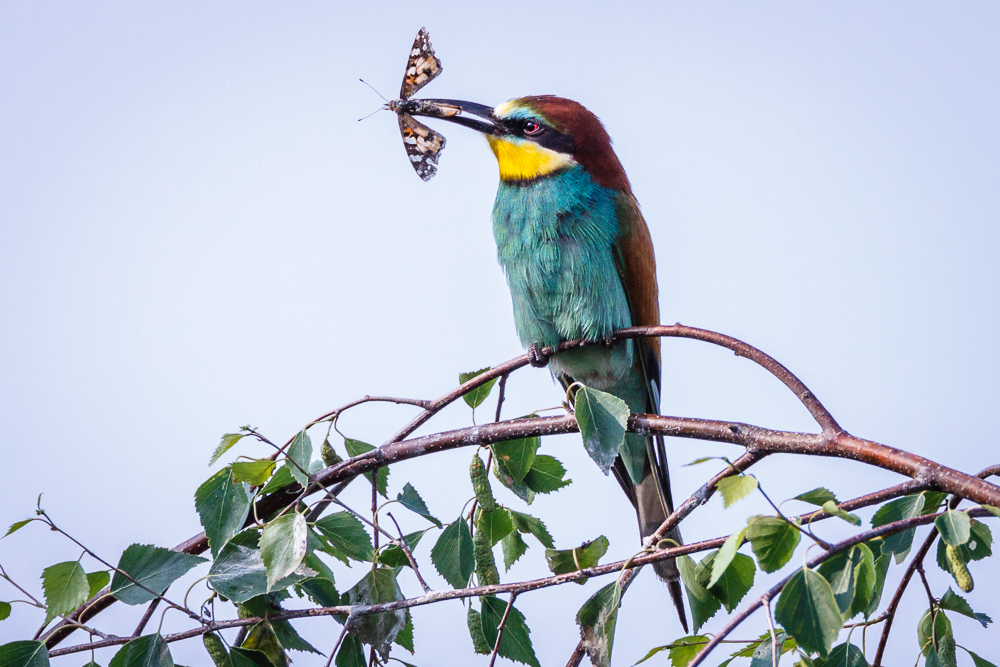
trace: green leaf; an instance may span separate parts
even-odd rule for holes
[[[387,659],[391,645],[398,634],[405,627],[405,610],[399,609],[380,613],[349,617],[346,627],[350,633],[363,643],[371,645],[382,656],[383,662]],[[365,575],[347,594],[350,605],[364,605],[385,603],[400,600],[404,597],[398,585],[394,571],[384,567],[376,567]]]
[[[974,652],[965,649],[969,654],[972,658],[974,663],[974,667],[998,667],[993,663],[989,662],[989,661],[982,658]]]
[[[800,532],[787,521],[776,517],[752,517],[748,525],[746,537],[751,543],[751,547],[762,570],[768,573],[776,571],[785,565],[790,559],[800,540]]]
[[[921,653],[926,656],[935,650],[935,639],[938,643],[938,649],[942,648],[940,644],[942,639],[953,635],[952,624],[944,612],[928,610],[918,623],[917,638]],[[939,649],[936,656],[941,657]],[[952,660],[952,665],[956,661]]]
[[[350,457],[354,457],[376,449],[371,445],[361,441],[345,438],[345,447]],[[387,490],[387,481],[389,474],[389,466],[382,466],[377,469],[376,487],[379,494],[388,499]],[[372,479],[372,474],[370,471],[363,474],[371,483]]]
[[[722,496],[725,508],[728,508],[754,491],[758,486],[758,482],[756,478],[751,476],[741,474],[721,479],[717,482],[716,487]]]
[[[524,482],[516,483],[513,477],[505,471],[503,465],[496,465],[492,467],[494,475],[506,488],[510,489],[513,493],[527,504],[531,504],[534,498],[535,494]]]
[[[283,648],[289,650],[293,650],[323,655],[322,653],[299,635],[289,621],[285,620],[274,620],[266,622],[275,635],[278,641]]]
[[[88,599],[92,598],[98,594],[104,587],[108,586],[110,579],[110,574],[106,571],[99,571],[86,574],[88,585]]]
[[[505,572],[527,551],[527,545],[518,532],[514,531],[509,534],[501,540],[501,544],[504,558]]]
[[[359,640],[349,634],[345,636],[337,655],[335,663],[336,667],[367,667],[368,662],[364,654],[363,647]]]
[[[3,537],[5,537],[15,532],[29,523],[37,519],[32,518],[22,520],[14,523],[10,526],[6,532]]]
[[[677,558],[676,560],[683,584],[687,590],[692,616],[694,631],[698,632],[704,623],[716,614],[722,605],[721,601],[709,592],[704,585],[704,581],[699,576],[699,568],[691,558],[685,555]],[[708,579],[710,575],[710,566],[704,566],[700,569],[704,573],[704,579]]]
[[[711,577],[706,588],[710,588],[716,584],[736,555],[738,550],[743,542],[747,529],[745,528],[735,533],[731,534],[721,548],[713,561]]]
[[[942,609],[950,610],[978,621],[985,629],[992,620],[987,614],[974,612],[966,600],[957,594],[950,588],[950,587],[944,596],[940,599],[939,604]]]
[[[242,648],[255,650],[266,656],[270,663],[275,667],[289,667],[291,662],[272,628],[269,623],[263,622],[252,626],[242,644]]]
[[[587,452],[605,474],[608,473],[624,442],[627,422],[630,410],[626,402],[611,394],[582,386],[577,392],[574,399],[575,415]]]
[[[793,500],[798,500],[821,507],[826,503],[831,501],[836,503],[836,496],[830,490],[823,487],[820,487],[794,497]]]
[[[825,502],[822,506],[822,508],[826,513],[839,518],[855,526],[861,526],[861,520],[857,515],[844,511],[838,507],[835,501],[831,500]]]
[[[510,512],[514,525],[518,532],[523,534],[528,533],[532,534],[541,544],[547,548],[554,548],[554,542],[545,525],[541,520],[529,515],[511,510],[507,510]]]
[[[272,460],[267,459],[263,460],[258,460],[242,462],[234,462],[230,467],[233,473],[233,482],[238,484],[242,482],[246,482],[255,487],[263,485],[271,476],[276,466],[276,462]]]
[[[405,609],[405,621],[403,629],[399,631],[394,641],[395,644],[400,646],[412,654],[414,654],[413,622],[409,609]]]
[[[774,651],[777,646],[779,653],[778,658],[784,653],[795,646],[794,640],[787,639],[787,634],[779,629],[773,639],[768,632],[762,641],[759,642],[751,655],[751,660],[750,667],[770,667],[776,662],[774,659]]]
[[[554,574],[564,574],[592,567],[598,564],[601,557],[605,555],[609,546],[609,541],[603,535],[591,541],[585,542],[579,547],[567,550],[546,549],[545,555],[550,571]],[[581,584],[586,583],[586,578],[580,578],[575,582]]]
[[[1000,518],[1000,508],[992,506],[986,505],[982,505],[981,507],[995,516]]]
[[[536,455],[531,468],[527,473],[524,479],[525,485],[532,491],[545,494],[553,492],[570,484],[572,480],[564,479],[566,471],[562,464],[554,457],[546,455]]]
[[[935,524],[940,534],[942,541],[956,547],[960,546],[968,542],[971,536],[971,523],[968,514],[964,512],[949,509],[936,518]]]
[[[869,541],[867,545],[872,548],[873,554],[877,550],[874,548],[877,544],[879,553],[875,557],[874,567],[875,571],[875,583],[868,606],[864,610],[864,615],[866,619],[870,618],[879,608],[884,587],[887,573],[892,560],[891,554],[882,554],[881,549],[882,539]]]
[[[577,613],[576,619],[579,626],[584,647],[594,667],[610,667],[618,611],[621,598],[621,588],[616,580],[599,590],[587,600]]]
[[[537,450],[540,445],[540,437],[535,436],[498,443],[493,445],[494,459],[497,464],[502,466],[511,477],[516,485],[523,482],[526,475],[531,468],[535,460]]]
[[[819,653],[822,657],[826,657],[843,624],[842,616],[829,583],[819,573],[804,567],[793,575],[783,589],[775,608],[775,619],[797,642],[804,651]]]
[[[712,460],[716,460],[720,459],[729,461],[723,457],[708,456],[698,458],[688,463],[683,465],[682,467],[688,467],[698,465]]]
[[[530,638],[530,631],[525,621],[525,617],[517,608],[512,606],[508,615],[498,646],[498,655],[533,667],[540,667],[532,646]],[[485,637],[488,644],[492,646],[496,646],[499,625],[507,607],[507,603],[493,596],[485,596],[481,598],[482,604],[481,620]]]
[[[231,537],[242,529],[250,509],[250,500],[243,483],[234,483],[234,474],[230,468],[224,468],[212,476],[197,489],[195,496],[195,505],[201,522],[204,528],[214,557]]]
[[[275,492],[293,483],[293,479],[289,467],[287,463],[280,466],[270,479],[265,485],[261,491],[262,494],[267,494]]]
[[[318,577],[314,577],[300,582],[297,586],[314,602],[318,605],[324,607],[329,607],[340,606],[343,602],[333,583],[329,580]]]
[[[202,558],[150,545],[133,544],[126,548],[121,557],[111,583],[110,594],[129,605],[145,604],[156,597],[151,591],[161,595],[175,581],[197,565],[207,561]],[[122,571],[144,587],[140,588],[123,576]]]
[[[241,433],[229,433],[223,435],[220,443],[214,451],[210,460],[210,466],[215,464],[221,456],[247,434]]]
[[[173,662],[167,644],[158,633],[137,638],[125,644],[111,659],[108,667],[173,667]]]
[[[337,550],[352,559],[361,562],[371,562],[374,558],[374,551],[370,536],[359,519],[349,512],[345,511],[331,514],[316,521],[314,526],[326,540]]]
[[[222,550],[210,568],[208,579],[210,586],[221,595],[237,603],[242,603],[265,593],[267,589],[267,579],[262,557],[258,548],[259,534],[256,529],[248,529],[233,537]]]
[[[230,658],[232,667],[275,667],[263,652],[256,650],[239,647],[233,647],[230,652]]]
[[[643,663],[661,651],[668,650],[668,658],[672,667],[686,667],[694,657],[709,640],[706,636],[698,635],[679,638],[667,645],[656,647],[652,649],[642,658],[635,665]]]
[[[482,531],[487,538],[489,542],[490,547],[493,547],[505,537],[514,531],[514,525],[509,511],[499,505],[495,511],[478,511],[476,525],[478,530]]]
[[[863,552],[855,546],[848,550],[839,552],[820,564],[818,571],[829,584],[841,614],[846,614],[853,604],[856,594],[857,571],[862,565],[864,558]]]
[[[47,625],[53,618],[70,614],[88,599],[89,587],[86,576],[79,561],[69,561],[50,566],[42,572],[42,582],[45,595],[47,610],[43,625]]]
[[[468,525],[460,516],[457,520],[447,526],[439,537],[431,552],[431,560],[437,570],[446,581],[456,589],[463,588],[467,585],[474,569],[474,561],[472,537]]]
[[[967,564],[971,562],[981,560],[992,555],[992,533],[986,524],[976,521],[971,525],[969,541],[957,547],[958,554],[962,561]],[[946,556],[946,543],[939,539],[937,548],[936,561],[941,569],[955,576]]]
[[[824,660],[819,658],[815,663],[815,667],[870,667],[861,649],[849,642],[845,642],[835,647],[831,650],[829,656]]]
[[[732,612],[753,586],[756,569],[752,558],[743,554],[736,554],[732,562],[714,586],[707,586],[717,553],[711,553],[700,562],[696,571],[700,583],[708,588],[709,592],[724,605],[728,612]]]
[[[241,604],[264,594],[267,590],[266,572],[262,556],[258,547],[260,536],[256,529],[248,529],[234,536],[222,550],[209,570],[208,580],[211,587],[220,594],[236,603]],[[277,590],[316,576],[316,573],[303,565],[275,586]]]
[[[864,611],[869,607],[877,582],[877,572],[873,553],[867,544],[861,544],[856,547],[861,555],[861,559],[855,571],[855,594],[850,607],[845,614],[845,620],[851,618]]]
[[[425,503],[413,486],[408,481],[401,492],[397,496],[397,500],[405,507],[425,518],[440,528],[444,526],[438,519],[431,515]]]
[[[289,471],[294,479],[305,488],[308,482],[308,471],[312,455],[312,445],[311,440],[305,430],[301,430],[293,439],[286,450],[286,455],[290,462],[288,466]]]
[[[12,609],[12,605],[8,602],[0,601],[0,622],[6,619],[10,616]]]
[[[267,576],[268,592],[276,590],[275,584],[294,572],[302,562],[307,550],[307,524],[305,516],[293,511],[270,522],[263,529],[260,541],[260,549]]]
[[[498,378],[493,378],[485,383],[469,391],[463,395],[463,399],[473,410],[484,402],[490,393]],[[459,374],[459,380],[460,384],[464,384],[470,380],[490,370],[490,368],[485,368],[480,370]]]
[[[14,641],[0,646],[0,667],[48,667],[50,663],[47,650],[43,643],[35,641]]]
[[[378,555],[378,562],[392,568],[410,566],[409,560],[401,548],[396,545],[391,545],[382,550]],[[422,531],[418,531],[408,534],[403,538],[411,552],[411,554],[423,536],[430,528]]]
[[[922,493],[914,495],[905,496],[884,505],[875,512],[871,521],[872,527],[876,528],[894,522],[919,516],[924,506],[925,498]],[[886,554],[894,554],[897,564],[903,561],[911,548],[914,532],[912,528],[884,537],[882,551]]]

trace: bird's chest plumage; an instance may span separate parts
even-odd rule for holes
[[[616,191],[597,185],[582,168],[577,167],[525,183],[501,182],[494,208],[493,221],[499,261],[507,275],[512,297],[517,331],[523,344],[553,345],[565,339],[585,338],[594,340],[610,336],[611,330],[631,325],[628,304],[616,264],[617,243],[620,234]]]

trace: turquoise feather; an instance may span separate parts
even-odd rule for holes
[[[575,166],[545,177],[524,182],[501,182],[493,210],[493,226],[500,263],[506,273],[512,298],[515,324],[522,345],[552,346],[570,339],[600,340],[609,338],[614,330],[633,325],[627,297],[615,261],[615,250],[619,237],[619,191],[600,186],[582,166]],[[552,373],[557,377],[564,374],[588,386],[623,398],[634,413],[650,412],[648,388],[631,340],[609,348],[591,347],[561,353],[550,360]],[[646,438],[629,433],[621,455],[631,478],[637,484],[642,480],[646,458]]]

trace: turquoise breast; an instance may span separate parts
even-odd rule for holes
[[[597,340],[608,337],[614,329],[630,326],[631,318],[625,293],[615,263],[614,250],[619,234],[616,191],[598,185],[582,167],[575,166],[552,175],[526,182],[501,182],[493,211],[493,226],[500,263],[506,273],[512,297],[516,330],[523,345],[551,346],[563,340],[580,338]]]

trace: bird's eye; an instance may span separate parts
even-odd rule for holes
[[[528,120],[523,123],[522,128],[523,132],[527,135],[537,135],[542,131],[543,127],[542,125],[532,120]]]

